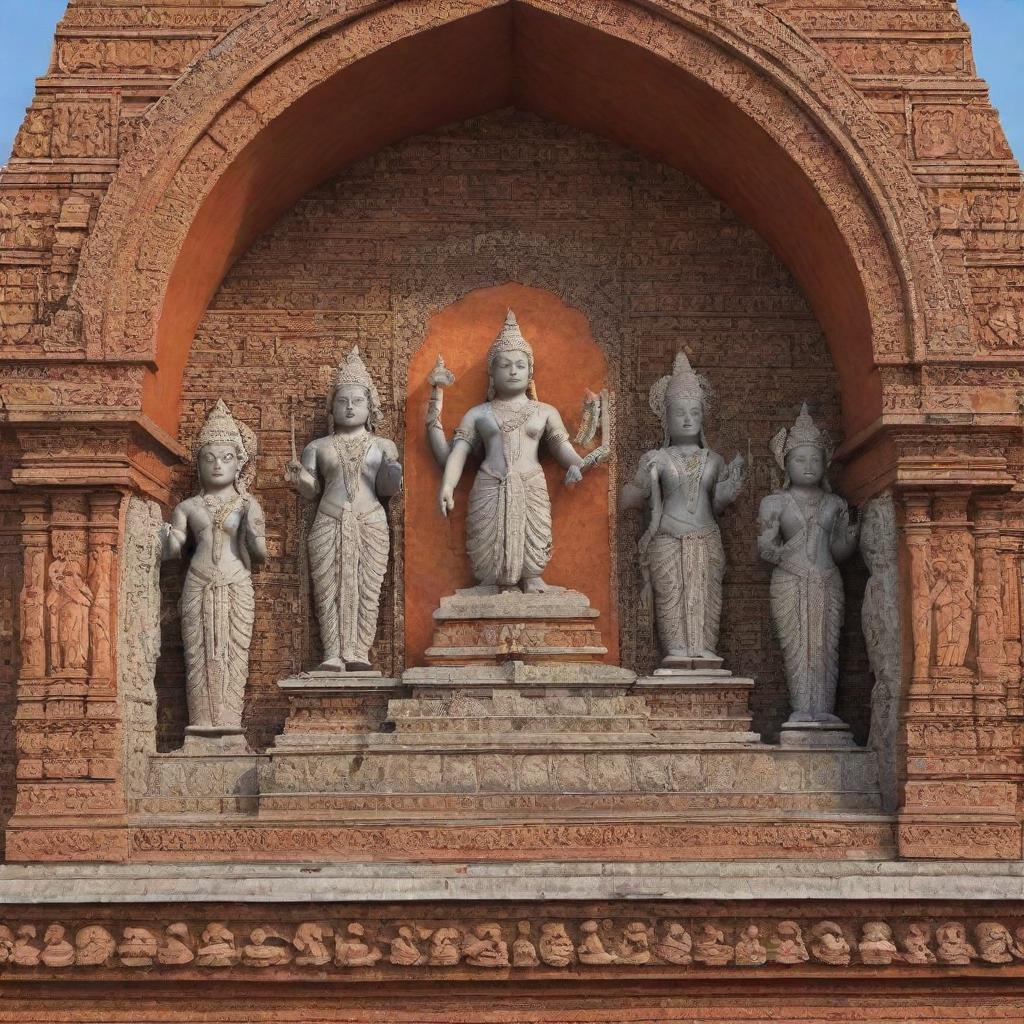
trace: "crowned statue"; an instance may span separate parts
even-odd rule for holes
[[[760,506],[758,547],[761,558],[773,565],[770,594],[772,615],[783,654],[791,705],[789,728],[811,723],[843,728],[843,722],[834,714],[838,674],[838,649],[844,611],[844,591],[838,565],[856,550],[859,529],[845,500],[832,493],[826,475],[832,453],[832,443],[827,434],[816,426],[804,403],[793,427],[780,430],[770,441],[770,449],[784,476],[783,488],[764,498]]]
[[[371,669],[370,650],[376,637],[380,598],[390,551],[389,527],[383,501],[400,492],[404,478],[395,443],[376,434],[382,415],[377,389],[356,347],[338,368],[327,403],[329,433],[308,443],[300,459],[291,459],[285,477],[306,501],[320,500],[308,538],[308,555],[323,654],[322,671],[365,671]]]
[[[213,737],[240,735],[255,607],[251,569],[266,562],[265,518],[259,503],[249,490],[255,473],[256,437],[249,428],[235,420],[221,399],[209,414],[194,446],[200,489],[198,494],[178,504],[160,533],[163,559],[179,558],[191,538],[194,545],[180,600],[181,628],[187,679],[188,727],[185,734]]]
[[[640,565],[644,581],[644,605],[649,608],[653,604],[665,668],[697,661],[720,662],[717,653],[725,560],[717,518],[736,499],[743,485],[743,459],[738,454],[727,467],[723,458],[709,447],[703,427],[712,396],[707,380],[694,372],[685,353],[677,354],[671,376],[662,377],[650,390],[650,407],[663,425],[663,446],[643,454],[634,481],[623,489],[622,502],[624,509],[649,509],[650,522],[639,543]]]
[[[582,458],[573,447],[558,410],[536,398],[533,349],[522,334],[513,311],[508,311],[504,324],[486,356],[490,383],[487,401],[468,410],[449,445],[444,438],[437,401],[433,401],[427,420],[428,439],[444,469],[438,505],[446,517],[455,508],[455,492],[470,453],[479,446],[483,457],[468,499],[467,550],[477,584],[504,592],[518,589],[527,594],[543,593],[547,587],[542,575],[552,554],[552,518],[546,480],[539,458],[542,441],[553,458],[566,470],[565,483],[570,487],[581,480],[583,471],[597,460]],[[451,378],[440,361],[430,380],[436,389]]]

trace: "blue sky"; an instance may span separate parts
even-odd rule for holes
[[[0,0],[0,163],[7,159],[15,134],[32,95],[35,78],[45,72],[49,60],[54,26],[66,8],[66,0]],[[1024,160],[1024,67],[1020,60],[1024,47],[1024,0],[959,0],[961,13],[972,27],[976,60],[980,73],[990,84],[993,101],[999,110],[1012,147],[1019,160]]]

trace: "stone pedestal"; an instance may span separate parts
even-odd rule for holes
[[[541,594],[525,594],[517,590],[500,593],[496,587],[481,586],[463,590],[442,599],[440,608],[434,612],[435,628],[432,646],[425,652],[428,665],[498,664],[516,659],[528,663],[597,662],[607,653],[597,626],[599,612],[590,606],[588,598],[575,591],[554,587]]]
[[[289,712],[282,734],[275,740],[275,748],[318,747],[331,744],[333,736],[360,735],[379,731],[387,715],[388,702],[397,692],[398,680],[384,677],[377,671],[350,672],[315,670],[282,680],[277,685],[288,696]]]
[[[825,723],[814,722],[802,723],[787,723],[782,724],[780,735],[780,745],[784,747],[808,749],[848,749],[856,746],[851,729],[843,722]]]
[[[716,667],[708,669],[658,669],[654,675],[637,680],[636,691],[646,697],[651,731],[663,736],[684,736],[694,742],[723,743],[759,743],[761,737],[750,729],[752,718],[748,707],[754,684],[753,679],[733,676],[729,671]]]

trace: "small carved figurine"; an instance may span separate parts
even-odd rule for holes
[[[735,947],[735,963],[740,966],[759,966],[765,964],[767,960],[767,950],[760,940],[760,934],[758,926],[751,924],[742,930]]]
[[[1014,932],[1014,943],[1011,949],[1013,956],[1018,959],[1024,959],[1024,926],[1018,926]]]
[[[936,928],[937,956],[938,963],[961,966],[970,964],[971,960],[977,958],[977,952],[967,940],[966,928],[960,922],[948,922]]]
[[[545,477],[539,459],[541,441],[566,473],[565,482],[568,487],[580,481],[587,464],[574,448],[558,411],[553,406],[537,401],[534,380],[534,352],[520,330],[511,309],[487,357],[490,386],[487,402],[471,408],[456,431],[444,464],[439,506],[446,518],[455,508],[455,490],[463,474],[468,456],[479,443],[485,452],[470,493],[467,517],[467,550],[477,583],[506,591],[518,588],[527,593],[542,593],[547,586],[542,576],[552,554],[551,508]],[[444,449],[443,429],[435,412],[427,410],[428,439],[436,455]]]
[[[654,947],[654,951],[658,958],[668,963],[683,965],[692,963],[692,940],[685,928],[679,922],[668,922]]]
[[[176,922],[166,926],[164,937],[157,953],[157,959],[160,964],[167,966],[183,966],[192,962],[196,956],[194,949],[193,940],[188,925],[183,922]]]
[[[106,928],[96,924],[83,927],[77,933],[75,939],[75,963],[81,966],[100,966],[106,964],[116,951],[116,941]]]
[[[81,568],[71,556],[62,551],[56,551],[47,573],[49,583],[46,597],[51,643],[51,661],[54,672],[82,670],[87,668],[89,645],[89,615],[93,600],[93,593],[82,577]]]
[[[118,955],[123,965],[130,967],[140,967],[152,965],[158,953],[158,942],[154,935],[147,929],[136,927],[126,927],[123,932],[123,938],[117,949]]]
[[[331,955],[325,940],[326,935],[331,933],[322,925],[315,922],[302,922],[296,929],[292,942],[296,951],[295,962],[297,966],[322,966],[331,962]],[[336,949],[340,949],[336,941]]]
[[[799,964],[809,960],[809,956],[803,939],[801,927],[796,921],[787,920],[779,923],[776,930],[777,938],[777,943],[774,961],[781,964]]]
[[[642,456],[634,482],[622,490],[623,509],[649,507],[650,523],[639,544],[640,563],[644,579],[644,604],[649,608],[653,604],[665,665],[675,664],[679,659],[716,658],[719,630],[725,560],[717,518],[736,499],[743,484],[743,459],[738,455],[727,467],[722,457],[709,448],[703,427],[711,396],[707,380],[693,371],[685,353],[677,354],[672,375],[661,378],[651,389],[650,406],[663,425],[663,446]]]
[[[460,942],[462,936],[458,929],[451,927],[441,927],[436,929],[431,937],[429,964],[440,966],[454,966],[460,962],[462,954]]]
[[[242,734],[241,720],[255,610],[251,568],[267,560],[264,513],[248,489],[254,466],[256,439],[250,430],[233,419],[223,401],[218,401],[200,432],[194,449],[201,492],[177,505],[161,534],[164,560],[180,557],[190,536],[196,541],[180,600],[182,638],[186,663],[189,724],[186,733],[213,736]]]
[[[821,921],[811,929],[811,941],[810,952],[818,961],[835,966],[845,966],[850,963],[851,955],[850,947],[839,925],[831,921]]]
[[[256,927],[250,933],[250,942],[243,947],[241,961],[243,965],[256,968],[264,968],[282,966],[290,962],[291,952],[288,942],[269,927]]]
[[[900,940],[903,960],[909,964],[917,965],[934,964],[937,957],[930,947],[931,931],[927,924],[918,922],[910,925],[903,934]]]
[[[345,937],[337,936],[336,941],[336,953],[335,960],[339,965],[351,967],[366,967],[375,965],[383,956],[383,952],[376,946],[370,946],[365,939],[365,930],[363,925],[357,922],[351,922],[347,927]]]
[[[71,943],[66,939],[66,930],[61,924],[53,923],[48,926],[44,935],[44,947],[40,955],[41,962],[49,967],[55,968],[72,966],[75,961],[75,950]]]
[[[285,477],[306,501],[320,500],[308,539],[308,555],[324,659],[321,670],[370,670],[370,650],[376,638],[380,596],[389,558],[390,533],[383,501],[402,490],[403,474],[394,442],[375,433],[382,417],[379,394],[356,347],[338,368],[328,402],[329,433],[306,446],[300,460],[292,458]]]
[[[221,922],[212,922],[204,930],[202,934],[196,960],[198,966],[211,967],[230,967],[237,964],[239,956],[233,933]]]
[[[504,940],[500,926],[495,923],[478,925],[472,932],[467,932],[463,939],[463,950],[467,963],[476,966],[493,968],[509,966],[508,947]]]
[[[517,937],[514,941],[512,948],[512,962],[515,967],[534,967],[540,965],[537,950],[530,937],[531,933],[531,923],[526,920],[520,920],[517,924]]]
[[[13,953],[15,948],[15,935],[8,925],[0,924],[0,964],[5,964],[12,960]]]
[[[1007,928],[998,922],[987,921],[979,923],[974,931],[978,954],[981,960],[988,963],[1001,964],[1011,962],[1013,958],[1012,950],[1014,945],[1013,939]]]
[[[645,964],[651,961],[650,938],[646,925],[641,922],[631,922],[624,929],[622,941],[620,945],[620,962],[632,964]]]
[[[758,548],[762,559],[773,565],[771,588],[772,615],[783,654],[791,706],[790,723],[843,723],[834,713],[838,672],[838,645],[843,620],[844,592],[838,565],[856,551],[859,527],[851,521],[848,504],[830,491],[826,475],[832,449],[830,438],[814,424],[805,404],[792,428],[779,430],[769,447],[786,476],[783,489],[764,498],[760,506]]]
[[[723,931],[710,922],[704,922],[693,946],[693,959],[708,966],[716,967],[725,966],[734,959],[734,949],[724,941],[724,935]]]
[[[875,921],[865,923],[862,927],[862,936],[858,946],[858,950],[862,963],[869,965],[887,965],[900,958],[890,927],[884,922]]]
[[[396,936],[390,941],[390,963],[402,966],[413,966],[426,963],[428,959],[416,943],[417,933],[412,925],[401,925],[398,929]]]
[[[37,966],[40,959],[41,949],[34,943],[37,935],[35,926],[31,924],[22,924],[18,929],[13,951],[11,957],[11,962],[19,966]]]
[[[606,950],[599,932],[600,926],[596,920],[589,920],[582,923],[580,927],[582,939],[577,949],[577,955],[580,963],[590,965],[604,965],[617,962],[619,957],[615,954]]]
[[[565,924],[558,922],[544,922],[541,927],[541,933],[538,949],[541,960],[550,967],[565,967],[572,963],[575,957],[574,946],[565,929]]]

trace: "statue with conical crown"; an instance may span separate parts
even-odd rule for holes
[[[784,476],[783,488],[765,497],[760,505],[758,547],[761,558],[773,566],[771,582],[771,611],[783,655],[792,711],[784,728],[799,731],[801,726],[843,727],[842,721],[834,714],[839,665],[838,650],[844,614],[844,592],[838,564],[851,556],[857,547],[859,526],[852,518],[846,501],[832,493],[826,476],[832,453],[832,439],[814,423],[805,402],[793,426],[779,430],[769,443],[771,451]]]
[[[186,735],[212,738],[240,736],[244,698],[255,613],[251,568],[267,561],[264,512],[249,489],[254,476],[256,437],[248,427],[234,419],[221,399],[207,417],[196,441],[194,455],[200,486],[200,493],[179,503],[160,533],[164,560],[181,557],[190,538],[194,544],[180,600],[181,628],[186,668],[189,721]]]
[[[743,459],[738,454],[729,465],[707,443],[704,425],[712,394],[707,380],[694,372],[685,353],[676,356],[672,374],[657,381],[650,391],[650,407],[662,424],[663,445],[642,456],[634,481],[623,489],[622,502],[625,509],[649,508],[649,524],[639,543],[640,564],[644,580],[643,602],[648,609],[653,605],[665,669],[693,662],[716,664],[725,561],[717,517],[737,498],[743,483]]]
[[[395,443],[375,433],[382,416],[378,391],[356,347],[338,369],[327,402],[329,433],[308,443],[300,458],[289,463],[285,476],[303,499],[320,502],[308,537],[308,555],[323,654],[322,671],[365,671],[371,668],[370,651],[376,636],[380,598],[390,551],[389,527],[383,501],[402,489],[403,475]]]
[[[552,518],[546,479],[539,460],[541,443],[566,472],[565,483],[571,487],[582,479],[582,472],[593,462],[581,457],[574,448],[557,409],[538,400],[534,379],[534,351],[522,334],[513,311],[509,310],[502,328],[488,351],[487,363],[490,382],[487,401],[468,410],[449,445],[439,418],[439,403],[435,397],[427,419],[428,438],[443,472],[439,498],[440,511],[447,517],[455,507],[455,491],[473,449],[482,449],[482,461],[470,492],[467,519],[467,550],[477,584],[503,592],[517,589],[531,595],[549,589],[542,576],[552,554]],[[430,380],[436,392],[452,380],[441,359]]]

